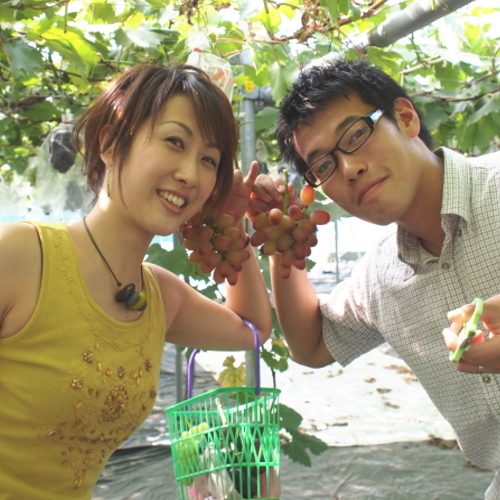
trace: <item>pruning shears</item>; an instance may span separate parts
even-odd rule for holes
[[[483,312],[483,300],[479,298],[475,298],[473,301],[475,308],[473,315],[464,325],[458,336],[458,346],[455,351],[450,353],[449,358],[450,361],[455,363],[459,361],[463,353],[469,349],[471,339],[476,335],[478,326],[479,320]]]

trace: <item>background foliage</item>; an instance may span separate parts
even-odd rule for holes
[[[185,61],[193,47],[189,40],[199,31],[209,37],[207,50],[232,62],[237,85],[270,86],[275,103],[279,102],[300,67],[325,54],[348,51],[347,57],[366,57],[394,76],[410,91],[424,111],[428,126],[434,131],[437,142],[473,155],[497,148],[500,123],[498,64],[500,7],[483,7],[484,2],[476,1],[387,48],[368,47],[367,56],[349,48],[349,43],[412,3],[384,0],[330,0],[250,1],[192,0],[176,1],[154,0],[60,0],[0,0],[0,164],[8,179],[8,167],[21,175],[49,130],[55,126],[67,108],[76,116],[116,73],[131,65],[148,61],[163,63]],[[272,138],[272,129],[276,114],[272,105],[259,110],[255,128],[266,145],[271,164],[276,158]],[[236,112],[243,92],[235,92],[234,103]]]
[[[500,10],[494,1],[478,0],[385,48],[369,47],[364,51],[354,48],[357,39],[413,3],[394,0],[232,0],[114,0],[0,0],[0,180],[9,185],[21,179],[34,183],[36,171],[29,167],[31,159],[38,155],[42,143],[68,108],[76,117],[116,74],[129,66],[144,62],[185,62],[195,45],[193,41],[200,33],[208,40],[204,50],[229,60],[235,77],[234,110],[243,125],[247,119],[240,106],[246,92],[269,87],[272,98],[255,103],[257,112],[254,123],[257,139],[256,157],[270,168],[278,163],[273,131],[279,103],[300,68],[325,55],[369,59],[391,75],[408,90],[421,108],[438,145],[444,145],[471,155],[497,150],[499,145],[500,113],[498,65]],[[186,251],[180,246],[168,253],[155,243],[150,249],[149,258],[194,283],[202,283],[199,290],[213,298],[220,298],[217,286],[188,261]],[[301,417],[291,409],[284,424],[290,438],[287,454],[307,465],[306,447],[318,454],[324,447],[298,432]],[[276,321],[274,338],[262,357],[274,370],[287,370],[288,353]],[[329,206],[334,219],[344,215],[337,207]],[[267,261],[261,258],[261,267],[266,271]]]

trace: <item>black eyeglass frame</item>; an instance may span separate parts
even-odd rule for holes
[[[340,151],[346,154],[351,154],[360,149],[374,132],[375,126],[384,113],[385,111],[380,109],[376,109],[365,116],[358,118],[346,129],[337,142],[334,148],[329,151],[316,160],[314,162],[303,176],[304,180],[310,185],[315,188],[318,187],[329,179],[337,169],[337,163],[333,162],[335,166],[330,172],[325,179],[320,182],[314,182],[308,179],[308,175],[318,163],[328,156],[330,156],[334,159],[333,155],[336,151]],[[350,150],[343,149],[339,145],[346,135],[359,121],[365,121],[370,128],[370,132],[361,143],[357,145],[354,149]]]

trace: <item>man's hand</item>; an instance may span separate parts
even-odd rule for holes
[[[459,371],[470,373],[500,373],[500,294],[489,299],[484,302],[484,308],[480,320],[490,333],[489,338],[485,338],[484,332],[480,331],[470,340],[470,348],[462,354],[461,358],[457,365]],[[458,335],[464,325],[471,317],[474,311],[474,304],[466,304],[459,308],[448,313],[447,318],[452,322],[450,326],[442,331],[447,348],[453,351],[458,347]]]
[[[256,179],[250,199],[250,203],[246,215],[252,222],[260,213],[267,212],[273,208],[278,208],[283,211],[284,194],[287,188],[283,179],[279,174],[275,173],[270,175],[260,174]],[[288,188],[290,196],[290,204],[299,203],[299,198],[294,188],[293,184],[289,183]]]

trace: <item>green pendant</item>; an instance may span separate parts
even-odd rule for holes
[[[124,302],[126,309],[136,311],[143,311],[147,306],[147,299],[146,295],[144,291],[135,291],[135,284],[129,284],[124,287],[115,297],[116,301],[121,303]]]

